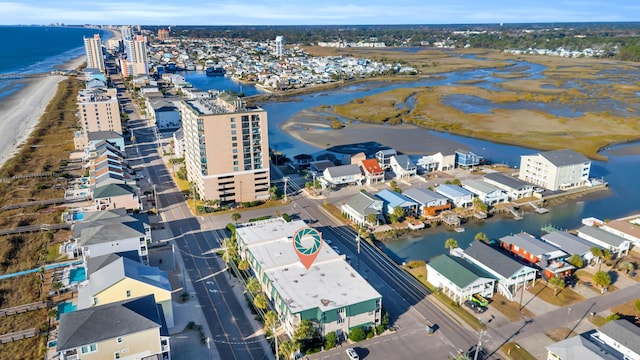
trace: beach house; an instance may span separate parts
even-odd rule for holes
[[[474,194],[468,190],[461,187],[457,185],[449,184],[441,184],[435,188],[435,192],[449,199],[455,206],[460,207],[468,207],[472,205],[473,201]]]
[[[430,216],[435,216],[444,211],[451,209],[451,205],[447,198],[431,190],[420,188],[410,188],[403,192],[404,195],[418,203],[418,215],[427,217]]]
[[[465,179],[462,183],[462,187],[476,195],[481,201],[487,205],[492,206],[501,203],[507,202],[509,199],[508,194],[503,190],[485,181],[476,179]]]
[[[553,277],[565,277],[570,276],[575,267],[567,263],[565,259],[569,257],[568,253],[548,243],[546,243],[525,232],[504,236],[498,239],[498,242],[502,248],[521,259],[539,269],[544,279],[549,279]]]
[[[377,225],[381,220],[384,224],[383,209],[383,201],[377,197],[366,192],[357,192],[356,194],[346,200],[346,202],[341,205],[341,211],[348,219],[361,226],[366,224]],[[373,221],[369,221],[373,218]]]
[[[384,213],[388,216],[394,213],[395,208],[401,208],[403,212],[404,216],[413,216],[417,215],[418,211],[418,203],[414,201],[405,195],[386,189],[375,194],[376,197],[382,200],[384,205],[383,209]]]
[[[627,240],[631,241],[633,245],[640,246],[640,217],[637,215],[628,218],[613,220],[602,224],[600,228],[620,237]]]
[[[594,246],[600,249],[602,248],[586,240],[565,231],[553,231],[553,232],[542,235],[541,239],[546,242],[561,249],[569,255],[577,255],[581,257],[585,264],[592,261],[593,257],[591,250]]]
[[[413,177],[417,174],[417,168],[416,166],[407,155],[396,155],[391,157],[390,162],[390,166],[396,177],[402,180],[406,180]]]
[[[579,359],[584,360],[597,359],[616,360],[620,359],[629,360],[640,360],[640,342],[637,341],[640,337],[640,328],[627,320],[621,319],[608,322],[597,329],[592,330],[546,346],[548,352],[547,356],[547,360],[568,360]]]
[[[520,162],[519,175],[520,179],[541,187],[551,190],[564,190],[589,184],[589,177],[591,165],[591,161],[583,155],[572,150],[558,150],[543,152],[531,155],[523,155]]]
[[[336,166],[326,168],[323,172],[322,179],[330,186],[344,185],[349,184],[353,184],[362,185],[364,178],[362,174],[359,166],[354,164],[350,164],[346,165]]]
[[[589,226],[585,225],[577,229],[577,235],[581,238],[586,240],[602,248],[610,251],[613,257],[619,257],[628,254],[631,245],[631,241],[595,226]]]
[[[510,201],[533,196],[534,186],[531,184],[519,179],[500,172],[495,172],[484,175],[484,181],[497,187],[507,192]]]
[[[375,157],[371,159],[367,159],[360,161],[360,165],[364,174],[366,180],[366,184],[371,185],[380,182],[384,182],[385,178],[385,173]]]
[[[375,153],[375,157],[380,165],[384,170],[386,170],[391,168],[391,158],[397,155],[397,154],[396,150],[392,149],[382,149],[384,150],[380,150]]]
[[[426,264],[427,270],[427,280],[430,284],[439,289],[446,295],[454,301],[461,305],[467,299],[477,294],[485,298],[493,297],[496,279],[493,276],[476,265],[463,259],[443,254],[433,258]]]

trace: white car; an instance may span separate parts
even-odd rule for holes
[[[356,351],[352,348],[348,348],[347,350],[346,348],[346,353],[350,360],[359,360],[359,357]]]

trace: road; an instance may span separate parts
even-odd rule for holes
[[[133,147],[127,149],[131,156],[129,160],[138,173],[144,174],[147,179],[139,182],[142,194],[144,186],[155,187],[158,202],[156,206],[165,225],[174,235],[173,239],[184,260],[185,268],[194,287],[197,299],[204,312],[208,327],[221,359],[273,359],[266,340],[255,327],[248,317],[245,310],[247,306],[245,300],[237,297],[233,290],[236,285],[225,275],[224,264],[212,249],[220,247],[218,241],[226,236],[222,230],[206,231],[190,212],[183,195],[176,186],[159,152],[157,134],[144,119],[140,119],[132,101],[128,97],[128,93],[123,92],[121,98],[130,117],[128,124],[135,139]],[[124,91],[120,82],[115,80],[115,86],[120,85],[120,90]]]

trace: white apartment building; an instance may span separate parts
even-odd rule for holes
[[[102,48],[102,44],[101,39],[99,34],[94,34],[93,38],[89,37],[84,37],[84,43],[86,56],[87,66],[89,68],[96,68],[105,73],[105,65],[103,53]]]
[[[277,36],[275,40],[275,44],[274,55],[278,57],[283,57],[285,52],[285,46],[284,37],[282,36]]]
[[[222,92],[217,97],[192,100],[184,100],[178,103],[182,118],[185,145],[184,152],[188,178],[202,200],[219,200],[223,203],[238,203],[269,199],[270,193],[268,137],[267,112],[260,108],[248,108],[240,98]]]
[[[520,179],[541,187],[551,190],[564,190],[589,184],[589,178],[591,161],[583,155],[572,150],[556,150],[530,155],[521,156],[519,175]]]
[[[146,40],[144,36],[137,35],[126,41],[125,42],[127,57],[126,61],[121,61],[123,73],[127,72],[125,76],[149,75],[148,62],[148,58]]]
[[[74,145],[76,150],[80,150],[89,144],[88,133],[102,131],[112,131],[122,135],[122,128],[116,88],[93,88],[80,91],[77,97],[78,114],[80,123],[82,129],[76,132],[74,138]]]

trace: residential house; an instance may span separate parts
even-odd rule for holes
[[[460,207],[468,207],[473,204],[473,200],[474,194],[471,192],[459,186],[450,184],[441,184],[435,188],[435,192],[449,199],[455,206]]]
[[[169,335],[161,306],[156,304],[153,294],[146,296],[60,314],[60,319],[56,344],[56,349],[61,360],[84,359],[155,359],[170,360],[170,350]]]
[[[476,265],[463,259],[444,254],[435,257],[426,264],[427,270],[427,281],[434,286],[439,289],[446,295],[459,304],[476,294],[489,298],[493,296],[496,281],[494,277]]]
[[[514,200],[533,196],[534,185],[508,175],[499,172],[495,172],[484,175],[484,181],[497,187],[507,192],[510,200]]]
[[[570,255],[562,250],[550,244],[544,242],[527,233],[523,232],[518,234],[501,237],[498,242],[502,248],[540,269],[543,278],[548,279],[554,277],[565,277],[570,276],[575,267],[569,264],[564,260]]]
[[[336,166],[327,168],[323,171],[323,180],[331,186],[347,184],[353,184],[362,185],[362,181],[364,178],[358,165],[351,164],[347,165]]]
[[[347,200],[341,207],[342,214],[346,215],[348,219],[361,226],[366,224],[377,225],[380,220],[384,222],[383,211],[383,201],[375,196],[365,192],[358,192]],[[369,219],[370,216],[375,216],[375,221],[370,223]]]
[[[106,141],[114,145],[117,149],[121,151],[125,151],[125,144],[124,139],[122,135],[112,130],[107,130],[103,131],[92,131],[87,133],[88,140],[89,144],[95,144],[101,141]]]
[[[456,156],[455,151],[446,151],[442,152],[439,152],[433,155],[432,155],[439,165],[437,169],[438,171],[442,171],[453,170],[456,165]]]
[[[579,255],[583,260],[585,264],[591,262],[593,258],[593,254],[591,252],[591,248],[595,246],[601,250],[601,247],[570,233],[563,231],[554,231],[552,232],[541,236],[541,239],[546,242],[561,249],[569,255]]]
[[[394,214],[394,209],[398,207],[402,209],[405,216],[412,216],[417,215],[418,211],[418,203],[414,201],[408,197],[397,192],[385,189],[377,193],[375,196],[382,200],[384,204],[383,210],[386,215]]]
[[[417,168],[416,166],[407,155],[397,155],[391,157],[390,162],[390,166],[396,177],[402,180],[405,180],[415,176],[417,173]]]
[[[143,264],[148,264],[148,251],[147,244],[152,241],[150,224],[143,214],[127,215],[122,208],[108,211],[83,213],[83,221],[75,223],[73,227],[73,238],[66,247],[66,251],[70,257],[83,256],[90,256],[95,257],[107,254],[134,251],[138,253]]]
[[[159,130],[176,129],[181,126],[181,121],[180,112],[177,106],[162,98],[152,99],[148,101],[148,106],[150,118]]]
[[[431,190],[420,188],[412,188],[403,192],[404,195],[418,203],[418,215],[427,217],[428,216],[437,216],[441,211],[451,210],[451,205],[447,198]]]
[[[338,254],[331,247],[321,245],[317,256],[312,266],[306,269],[292,249],[292,239],[309,237],[320,240],[322,236],[317,230],[310,228],[301,220],[286,222],[280,218],[240,224],[235,228],[240,258],[248,261],[254,274],[261,284],[265,294],[273,304],[273,308],[281,318],[284,331],[291,337],[302,320],[310,320],[322,336],[334,331],[340,336],[346,335],[355,327],[371,327],[379,325],[382,318],[382,296]]]
[[[434,156],[422,156],[421,158],[417,160],[416,165],[419,170],[423,173],[429,173],[437,171],[439,166],[439,162],[437,158]]]
[[[520,179],[541,187],[551,190],[564,190],[576,187],[589,185],[589,178],[591,161],[583,155],[572,150],[554,150],[531,155],[527,155],[521,156],[519,175]]]
[[[111,303],[127,299],[153,294],[157,304],[161,305],[168,328],[174,327],[174,316],[171,296],[172,290],[167,274],[156,267],[145,265],[136,260],[117,254],[108,254],[99,256],[86,258],[85,269],[88,279],[79,286],[77,305],[79,309]],[[133,254],[137,257],[137,253]]]
[[[360,165],[361,162],[367,159],[367,157],[365,153],[363,152],[360,152],[350,155],[350,164]]]
[[[640,246],[640,217],[636,216],[630,218],[624,219],[613,220],[603,224],[600,228],[618,236],[627,240],[631,241],[633,245]]]
[[[298,154],[293,157],[293,164],[296,168],[301,169],[305,169],[309,168],[310,164],[313,160],[312,156],[308,154]]]
[[[468,248],[464,250],[463,259],[467,259],[492,275],[497,279],[497,288],[499,292],[510,300],[514,299],[519,288],[523,287],[530,282],[535,285],[537,269],[522,264],[495,248],[481,241],[474,241]]]
[[[360,162],[360,165],[363,171],[367,184],[370,185],[380,182],[384,182],[385,178],[385,173],[384,171],[376,159],[365,159]]]
[[[174,154],[176,158],[183,158],[185,157],[184,148],[185,150],[185,145],[184,132],[182,127],[178,128],[173,134]]]
[[[375,157],[378,161],[378,162],[383,169],[386,170],[391,168],[391,158],[397,155],[397,154],[396,150],[392,149],[384,149],[377,152],[376,151]]]
[[[139,197],[139,189],[133,187],[125,184],[116,184],[112,183],[110,184],[96,187],[93,191],[92,197],[94,202],[95,210],[102,210],[120,208],[124,208],[128,210],[142,210],[142,204]]]
[[[319,174],[323,173],[325,169],[336,166],[332,161],[328,160],[316,160],[318,161],[314,161],[310,162],[310,172]]]
[[[462,182],[462,187],[468,190],[477,196],[481,201],[487,205],[492,206],[501,203],[508,202],[509,198],[507,193],[503,190],[485,181],[476,179],[467,179]]]
[[[585,225],[577,230],[577,235],[581,238],[610,251],[613,257],[619,257],[628,254],[631,245],[631,241],[614,234],[596,226],[587,226]]]
[[[479,165],[482,158],[481,156],[477,155],[470,151],[461,149],[455,150],[455,163],[456,167],[467,168]]]
[[[637,341],[640,337],[640,327],[626,320],[614,320],[608,322],[596,330],[592,330],[546,346],[548,352],[547,356],[547,360],[572,360],[576,359],[585,360],[640,360],[640,342]]]

